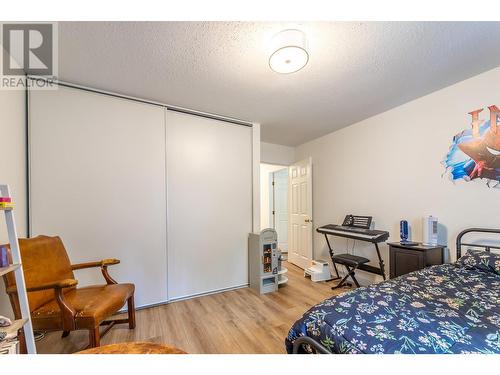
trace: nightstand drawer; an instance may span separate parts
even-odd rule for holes
[[[396,248],[391,252],[390,267],[390,278],[396,277],[405,274],[424,268],[424,261],[423,257],[421,253],[410,250]]]
[[[390,261],[390,278],[392,278],[425,268],[426,267],[443,263],[443,254],[444,246],[423,246],[425,245],[410,246],[398,243],[389,243]]]

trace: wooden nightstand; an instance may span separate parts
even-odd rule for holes
[[[390,256],[390,278],[392,278],[412,272],[433,265],[443,264],[443,254],[445,246],[435,245],[437,246],[429,246],[421,244],[410,246],[397,242],[388,243]]]

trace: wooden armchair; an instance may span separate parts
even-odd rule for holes
[[[120,260],[112,259],[107,259],[99,261],[72,265],[60,237],[39,236],[31,239],[20,239],[19,242],[33,326],[34,330],[63,330],[62,337],[66,337],[71,331],[84,329],[89,331],[89,347],[99,347],[100,339],[115,323],[128,323],[130,329],[135,328],[134,284],[119,284],[108,274],[108,266],[118,264]],[[99,266],[107,285],[98,285],[76,288],[78,283],[72,271]],[[3,276],[6,287],[16,319],[20,318],[21,314],[15,286],[15,276],[11,273]],[[128,319],[106,320],[124,306],[126,302],[128,306]],[[101,335],[100,331],[100,325],[108,325]]]

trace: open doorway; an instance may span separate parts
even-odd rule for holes
[[[288,249],[288,222],[289,218],[288,211],[288,190],[289,186],[288,173],[288,166],[261,163],[260,171],[261,187],[261,229],[272,228],[276,230],[278,237],[278,246],[284,258],[287,259]]]

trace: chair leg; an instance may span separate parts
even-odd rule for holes
[[[355,273],[353,268],[352,272],[351,277],[355,284],[358,289],[360,286],[360,285],[355,277]]]
[[[70,335],[70,331],[63,331],[62,335],[60,336],[63,338],[64,338]]]
[[[27,349],[26,340],[24,332],[24,329],[20,329],[19,332],[18,336],[19,346],[19,353],[22,354],[27,354]]]
[[[331,288],[332,290],[345,286],[351,286],[351,284],[347,282],[346,282],[349,277],[354,281],[355,284],[359,289],[360,285],[355,277],[355,271],[357,268],[357,266],[352,268],[346,265],[344,265],[347,271],[347,273],[337,285]]]
[[[348,272],[347,273],[341,280],[338,284],[332,287],[331,289],[334,290],[338,288],[342,287],[349,284],[346,283],[346,281],[350,275],[350,271],[348,267],[346,266]]]
[[[127,301],[128,319],[129,329],[133,329],[136,327],[135,312],[135,307],[134,296],[132,295]]]
[[[93,329],[89,330],[89,346],[90,348],[99,347],[100,345],[100,333],[99,326],[98,326]]]

